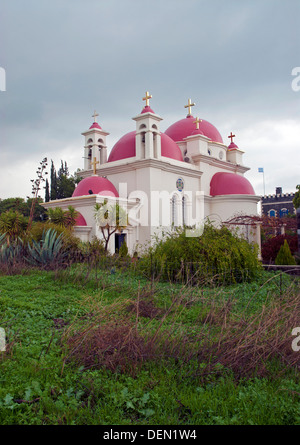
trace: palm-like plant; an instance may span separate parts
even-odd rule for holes
[[[24,234],[27,228],[28,224],[28,218],[24,217],[22,214],[17,211],[8,211],[0,215],[0,233],[5,234],[8,247],[12,240],[18,240],[18,238]]]
[[[76,211],[74,207],[70,206],[68,206],[68,210],[63,211],[63,209],[59,207],[55,208],[49,208],[47,212],[48,213],[48,217],[52,223],[53,223],[62,227],[66,227],[67,228],[72,229],[76,223],[76,219],[77,219],[79,213]]]

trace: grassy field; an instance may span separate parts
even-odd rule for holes
[[[222,287],[189,287],[167,283],[151,282],[131,271],[88,271],[83,264],[58,272],[28,271],[22,275],[0,276],[0,327],[5,328],[7,344],[5,352],[0,352],[0,424],[5,425],[230,425],[294,425],[300,423],[299,352],[292,352],[292,328],[300,326],[299,303],[299,281],[294,281],[287,275],[281,276],[265,272],[254,282]]]

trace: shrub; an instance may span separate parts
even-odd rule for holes
[[[260,267],[257,252],[258,254],[257,246],[251,245],[245,240],[238,237],[231,232],[225,227],[219,229],[207,224],[201,237],[186,237],[184,230],[180,229],[175,232],[167,234],[166,239],[157,241],[156,245],[148,250],[139,263],[139,267],[149,276],[150,275],[154,278],[160,277],[165,280],[184,282],[190,281],[195,284],[210,281],[216,283],[233,283],[253,279]]]
[[[286,240],[289,246],[291,253],[293,254],[297,251],[298,245],[298,238],[296,233],[292,235],[281,235],[275,236],[265,241],[262,245],[262,257],[265,262],[274,262],[277,255],[279,251],[285,240]]]
[[[277,256],[275,260],[275,264],[278,265],[296,265],[296,262],[294,258],[291,253],[291,251],[287,242],[287,240],[284,240],[284,244],[281,246]]]
[[[128,248],[126,242],[124,241],[121,246],[119,250],[119,253],[120,257],[127,257],[128,255]]]
[[[64,227],[60,225],[57,225],[49,221],[44,222],[40,222],[34,223],[30,231],[30,235],[32,239],[38,242],[42,240],[44,233],[48,230],[54,230],[58,235],[62,234],[62,241],[65,248],[69,253],[70,255],[74,252],[78,250],[80,242],[79,238],[75,237],[70,229]]]

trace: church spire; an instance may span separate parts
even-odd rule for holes
[[[150,108],[149,101],[152,97],[152,96],[147,90],[145,96],[142,100],[146,100],[146,104],[139,115],[133,118],[136,122],[136,159],[146,159],[153,158],[160,159],[161,155],[161,137],[160,133],[159,124],[162,119]]]
[[[93,123],[88,130],[81,134],[85,137],[84,156],[85,161],[84,164],[84,170],[92,170],[94,175],[96,174],[96,166],[105,164],[107,161],[107,154],[106,137],[110,134],[104,131],[103,131],[97,121],[97,117],[100,115],[95,110],[93,116]]]

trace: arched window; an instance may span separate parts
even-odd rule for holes
[[[186,216],[186,201],[187,201],[185,196],[183,196],[182,199],[182,223],[184,227],[187,223]]]
[[[173,195],[171,201],[171,225],[177,226],[177,199],[176,195]]]
[[[145,147],[145,137],[146,133],[144,132],[140,134],[141,140],[141,159],[145,159],[146,154]]]
[[[283,207],[280,211],[280,217],[282,217],[287,216],[289,212],[288,213],[288,209],[284,208]]]
[[[272,209],[268,212],[268,215],[271,217],[276,217],[276,210]]]

